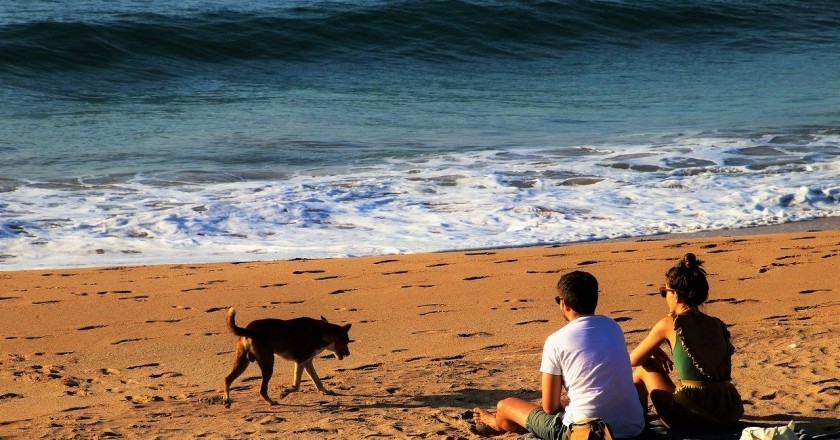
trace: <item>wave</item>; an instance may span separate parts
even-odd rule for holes
[[[405,1],[385,2],[332,2],[248,12],[225,10],[196,12],[189,15],[152,13],[115,14],[95,20],[43,20],[0,25],[0,72],[22,75],[105,67],[146,69],[149,74],[167,73],[167,66],[186,62],[211,63],[273,60],[299,62],[377,62],[385,60],[406,59],[439,62],[492,58],[524,59],[558,57],[569,51],[637,47],[653,44],[704,45],[747,51],[783,50],[818,50],[821,45],[835,45],[840,37],[840,3],[832,1],[794,2],[772,1],[743,2],[693,1],[648,1],[636,2],[579,0],[557,1]]]

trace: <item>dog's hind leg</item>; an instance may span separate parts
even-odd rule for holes
[[[268,385],[273,373],[274,361],[274,356],[269,347],[267,350],[258,351],[256,357],[256,361],[259,366],[261,371],[262,379],[260,390],[260,394],[266,401],[272,405],[276,405],[279,403],[272,399],[271,399],[268,393]],[[267,355],[263,355],[263,353],[268,353]]]
[[[245,371],[249,363],[246,350],[241,343],[237,343],[235,358],[233,368],[229,375],[225,379],[223,399],[223,402],[226,408],[230,408],[231,401],[229,395],[230,387],[233,381]]]
[[[333,391],[326,389],[322,383],[316,371],[315,372],[313,361],[309,360],[303,364],[305,370],[310,378],[314,383],[317,389],[323,393],[329,395],[336,395]]]

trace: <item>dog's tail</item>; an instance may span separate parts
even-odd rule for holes
[[[235,322],[235,317],[236,313],[234,308],[230,307],[227,313],[227,326],[230,331],[237,336],[243,337],[247,337],[252,338],[253,334],[246,328],[238,327]]]

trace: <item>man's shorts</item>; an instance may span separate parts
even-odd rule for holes
[[[536,408],[529,413],[526,419],[526,429],[533,434],[542,439],[547,440],[566,440],[568,437],[568,428],[562,422],[564,414],[563,412],[551,415],[546,413],[540,408]]]

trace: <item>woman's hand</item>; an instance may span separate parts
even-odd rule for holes
[[[650,356],[652,360],[666,372],[672,371],[674,366],[673,362],[666,352],[660,347],[657,347],[652,351]]]

